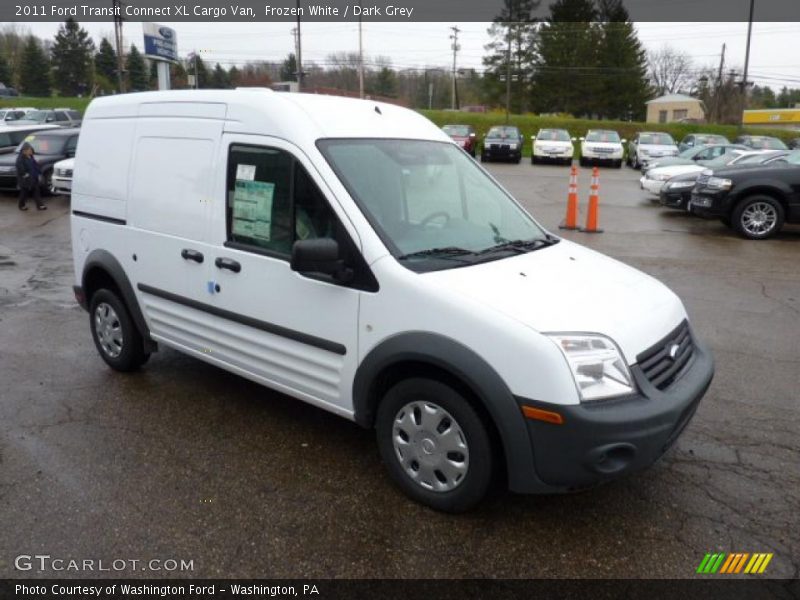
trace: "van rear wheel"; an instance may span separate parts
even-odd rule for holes
[[[462,395],[447,385],[432,379],[415,378],[402,381],[388,391],[379,405],[376,418],[376,429],[379,451],[393,481],[411,498],[437,510],[453,513],[463,512],[477,505],[485,496],[491,483],[492,473],[492,447],[487,429],[480,416]]]
[[[144,350],[142,337],[135,326],[125,305],[114,292],[107,289],[100,289],[92,295],[90,306],[90,328],[95,345],[103,360],[112,368],[118,371],[126,372],[135,371],[150,357]]]

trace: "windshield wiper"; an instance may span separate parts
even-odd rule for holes
[[[398,260],[404,260],[409,258],[426,257],[430,257],[447,258],[470,255],[474,255],[474,252],[460,247],[448,246],[450,247],[443,247],[427,249],[405,254],[398,257]]]
[[[553,245],[559,242],[559,239],[549,235],[544,238],[529,240],[515,240],[507,241],[485,249],[477,254],[484,255],[496,252],[505,251],[515,251],[522,253]]]

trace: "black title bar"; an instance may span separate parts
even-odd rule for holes
[[[374,22],[486,22],[496,20],[502,13],[507,0],[321,0],[317,1],[297,0],[231,0],[227,2],[155,0],[122,0],[115,4],[109,0],[4,0],[0,4],[0,22],[62,21],[70,17],[80,21],[109,21],[116,17],[135,22],[266,22],[295,21],[299,15],[305,21],[331,22],[364,20]],[[633,22],[742,22],[748,20],[751,0],[623,0]],[[755,0],[754,21],[773,22],[800,22],[800,0]],[[531,19],[547,19],[551,0],[534,1]]]

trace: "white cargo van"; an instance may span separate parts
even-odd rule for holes
[[[682,302],[660,282],[618,262],[548,233],[486,172],[437,127],[414,111],[369,101],[253,90],[179,91],[121,95],[94,100],[86,112],[76,158],[71,219],[77,300],[89,311],[91,332],[101,357],[115,370],[135,371],[161,343],[376,430],[379,450],[393,480],[412,498],[441,510],[464,511],[482,499],[496,472],[517,492],[544,493],[586,488],[644,468],[660,458],[690,420],[713,375],[712,357],[691,329]]]

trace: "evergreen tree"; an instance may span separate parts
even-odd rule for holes
[[[622,120],[632,119],[640,120],[644,117],[646,101],[649,95],[647,76],[647,55],[640,42],[621,0],[600,0],[601,38],[598,52],[597,71],[601,78],[597,107],[601,117]]]
[[[20,87],[22,92],[27,95],[45,97],[51,95],[50,65],[48,59],[37,38],[30,35],[23,49],[19,73]]]
[[[597,22],[598,15],[592,0],[557,0],[550,7],[551,15],[539,29],[536,44],[537,55],[533,80],[533,101],[537,112],[565,112],[577,116],[588,116],[597,112],[597,98],[602,88],[602,81],[597,72],[599,43],[602,33]]]
[[[103,38],[100,43],[98,52],[96,53],[94,61],[95,65],[95,72],[103,77],[110,82],[116,82],[117,78],[117,59],[116,54],[111,44],[107,38]]]
[[[488,54],[482,59],[486,69],[484,79],[484,94],[490,104],[496,105],[505,104],[506,99],[508,71],[511,72],[510,110],[514,113],[526,112],[529,107],[531,76],[531,69],[534,58],[534,44],[537,26],[533,13],[540,2],[533,0],[504,0],[504,7],[488,31],[492,41],[484,47]]]
[[[297,81],[297,65],[295,53],[290,53],[281,65],[280,72],[280,77],[281,81]]]
[[[94,51],[94,45],[87,31],[80,27],[74,19],[70,18],[59,27],[52,50],[53,77],[55,84],[61,95],[70,96],[75,96],[83,94],[90,88],[92,71],[92,59]]]
[[[195,76],[195,85],[191,87],[204,88],[208,88],[210,83],[210,79],[207,67],[202,59],[199,55],[192,54],[187,61],[186,68],[187,74]]]
[[[240,71],[236,66],[232,66],[228,71],[228,75],[229,83],[231,87],[235,87],[239,85],[240,79]]]
[[[384,66],[379,70],[375,79],[374,88],[374,92],[375,94],[387,97],[392,97],[396,95],[396,76],[394,71],[388,66]]]
[[[10,67],[4,55],[0,53],[0,83],[2,83],[8,87],[12,87],[12,76]]]
[[[133,92],[140,91],[145,91],[149,89],[149,76],[145,60],[135,45],[132,44],[127,58],[126,65],[128,80],[128,89]]]
[[[226,89],[230,87],[230,83],[229,74],[223,69],[219,63],[217,63],[212,73],[211,78],[211,87],[217,89]]]

